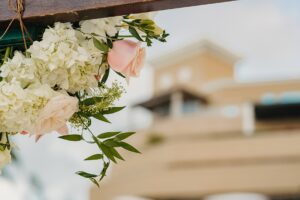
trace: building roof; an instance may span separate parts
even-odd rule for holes
[[[206,104],[208,103],[208,99],[198,93],[183,87],[178,87],[180,88],[174,88],[165,92],[155,95],[155,96],[148,100],[140,103],[134,106],[141,106],[146,108],[150,110],[152,110],[162,105],[169,104],[171,99],[171,95],[177,92],[179,92],[183,94],[183,100],[198,100]]]
[[[155,66],[163,66],[178,62],[179,61],[195,55],[200,54],[205,52],[209,52],[225,60],[230,63],[235,63],[241,59],[242,58],[232,53],[226,49],[208,40],[200,40],[202,41],[194,42],[192,43],[184,47],[183,47],[165,55],[159,57],[150,61],[151,64]]]

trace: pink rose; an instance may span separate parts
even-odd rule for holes
[[[118,40],[120,41],[115,41],[113,44],[113,48],[109,51],[108,56],[108,62],[112,69],[123,74],[127,77],[134,77],[138,76],[140,71],[144,64],[145,56],[145,48],[141,48],[139,43],[134,42],[129,40]]]
[[[37,140],[43,135],[50,132],[55,131],[63,135],[68,133],[68,129],[66,123],[77,110],[78,112],[78,100],[77,98],[66,95],[61,94],[50,99],[49,101],[40,113],[37,120],[35,124],[35,130],[36,140]]]

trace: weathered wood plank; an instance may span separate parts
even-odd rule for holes
[[[233,0],[25,0],[25,10],[23,18],[25,23],[34,23],[51,24],[56,21],[60,21],[64,22],[69,21],[73,22],[85,19],[97,18],[135,13],[168,9],[207,4],[231,1]],[[6,25],[15,15],[12,11],[8,9],[8,0],[0,0],[0,25]]]

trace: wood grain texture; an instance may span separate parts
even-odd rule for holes
[[[23,18],[25,23],[32,23],[51,24],[56,21],[67,22],[67,21],[74,22],[86,19],[98,18],[103,17],[122,15],[126,14],[160,10],[192,6],[215,3],[231,1],[233,0],[25,0],[25,10]],[[15,15],[12,11],[8,9],[8,0],[0,0],[0,26],[8,23]]]

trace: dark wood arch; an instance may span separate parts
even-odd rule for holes
[[[192,6],[216,3],[232,1],[233,0],[25,0],[25,10],[23,18],[25,23],[32,23],[51,24],[56,21],[64,22],[68,21],[72,22],[87,19],[121,15],[127,14],[168,9]],[[0,0],[0,27],[8,24],[15,15],[12,11],[8,9],[8,0]]]

